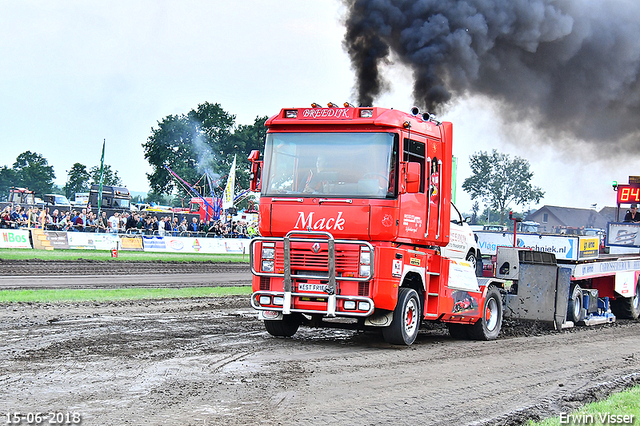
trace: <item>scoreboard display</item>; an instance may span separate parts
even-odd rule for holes
[[[640,203],[640,186],[634,185],[617,185],[617,204],[623,204]]]

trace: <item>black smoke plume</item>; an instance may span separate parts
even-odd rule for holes
[[[449,101],[468,95],[481,95],[495,100],[511,118],[526,120],[563,135],[589,141],[627,141],[640,148],[640,88],[638,79],[640,67],[640,2],[632,0],[343,0],[347,7],[345,45],[357,75],[356,91],[360,105],[369,105],[390,85],[381,78],[384,63],[399,62],[408,66],[413,71],[415,103],[431,112],[441,113]]]

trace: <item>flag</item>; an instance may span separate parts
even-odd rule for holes
[[[227,183],[223,194],[223,198],[222,207],[226,210],[233,207],[234,199],[235,177],[236,160],[236,156],[234,154],[234,159],[229,173]]]
[[[106,139],[104,139],[103,142],[102,152],[100,164],[100,176],[99,181],[98,202],[98,214],[100,214],[101,206],[102,202],[103,180],[104,165],[104,161],[105,147]]]

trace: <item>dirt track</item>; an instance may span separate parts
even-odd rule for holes
[[[391,347],[376,333],[358,333],[350,331],[301,329],[293,339],[273,338],[266,333],[243,296],[218,299],[178,300],[112,303],[0,305],[0,399],[2,412],[80,412],[83,425],[156,425],[333,424],[513,425],[568,410],[640,382],[640,322],[624,322],[591,328],[580,328],[559,333],[512,326],[506,326],[504,336],[493,342],[453,341],[441,325],[422,331],[413,347]]]

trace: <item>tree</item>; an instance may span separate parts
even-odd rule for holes
[[[495,149],[490,153],[481,151],[470,156],[470,163],[472,175],[464,180],[462,187],[473,199],[480,198],[486,203],[500,212],[500,223],[504,223],[505,213],[510,204],[523,205],[532,201],[539,202],[545,193],[540,188],[532,186],[531,181],[533,174],[530,170],[528,161],[517,156],[513,159],[507,154],[498,153]]]
[[[65,196],[71,200],[73,194],[77,193],[88,192],[89,190],[89,181],[90,175],[87,170],[86,166],[80,163],[74,163],[67,175],[67,182],[64,188]]]
[[[16,186],[24,187],[28,188],[38,195],[42,195],[51,191],[55,177],[53,166],[49,166],[47,160],[40,154],[29,151],[26,151],[18,155],[13,165],[13,170],[15,173]]]
[[[15,175],[15,171],[7,166],[0,167],[0,200],[4,200],[8,198],[9,190],[11,187],[16,185],[17,179]]]
[[[202,179],[206,173],[218,186],[216,195],[221,195],[234,155],[236,155],[236,194],[239,190],[248,188],[248,155],[252,149],[262,149],[266,133],[265,122],[268,117],[257,117],[252,125],[241,125],[234,130],[235,116],[223,110],[220,105],[206,102],[186,114],[168,116],[161,120],[143,145],[145,156],[152,168],[152,173],[146,175],[152,192],[159,194],[171,194],[177,191],[179,198],[191,197],[187,189],[173,178],[165,167],[169,167],[190,185],[202,187],[206,179]],[[237,206],[242,208],[242,203]]]
[[[105,164],[103,168],[103,185],[122,186],[122,181],[117,172],[112,170],[110,165]],[[100,184],[100,166],[95,166],[90,169],[89,174],[91,178],[91,184]]]
[[[199,178],[198,165],[199,159],[205,166],[215,164],[214,156],[197,124],[184,115],[171,115],[158,122],[158,128],[153,128],[152,133],[143,145],[144,155],[152,168],[152,173],[146,173],[152,193],[160,194],[170,194],[176,189],[185,195],[187,191],[180,187],[165,167],[169,167],[182,178],[188,182],[194,183]],[[202,147],[202,151],[197,150],[196,146]]]
[[[474,202],[472,206],[472,213],[471,217],[470,224],[475,225],[478,223],[478,213],[480,208],[479,203],[478,201],[474,201]]]

